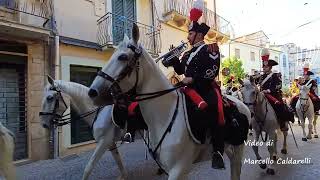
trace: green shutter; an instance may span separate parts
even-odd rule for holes
[[[113,18],[113,41],[115,45],[116,45],[123,40],[124,34],[126,34],[130,37],[131,37],[131,33],[132,25],[133,21],[136,21],[135,4],[135,0],[113,0],[112,3],[112,13],[114,14],[112,20]]]

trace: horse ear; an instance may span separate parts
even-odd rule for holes
[[[49,75],[47,75],[48,82],[52,85],[54,85],[54,79]]]
[[[127,34],[124,34],[123,42],[128,42],[129,40],[129,38]]]
[[[239,77],[238,79],[239,85],[240,83],[243,87],[243,82]]]
[[[137,44],[138,43],[140,34],[139,33],[139,27],[135,24],[137,23],[133,23],[132,32],[132,38],[135,44],[136,43]]]

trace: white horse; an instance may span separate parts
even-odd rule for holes
[[[14,137],[13,133],[3,126],[1,122],[0,123],[0,180],[12,180],[16,179],[15,167],[13,164],[14,143]]]
[[[314,137],[317,138],[318,138],[318,136],[316,128],[316,121],[318,116],[315,115],[314,110],[314,106],[309,95],[311,84],[307,86],[306,85],[300,86],[299,87],[300,91],[298,100],[295,108],[296,108],[297,117],[298,117],[300,124],[302,128],[303,134],[302,141],[307,141],[307,139],[312,139],[312,129],[314,129]],[[308,127],[309,131],[307,136],[306,134],[305,129],[305,119],[308,118],[309,124],[308,123]]]
[[[252,126],[254,130],[255,134],[255,141],[258,142],[260,134],[263,141],[267,141],[269,135],[269,141],[273,142],[272,146],[268,146],[269,155],[271,160],[275,160],[277,153],[276,145],[277,143],[277,136],[276,131],[279,127],[277,120],[277,117],[272,107],[267,100],[263,93],[260,92],[255,84],[252,78],[250,82],[248,79],[244,80],[244,85],[241,91],[244,99],[244,103],[247,104],[254,115],[254,119],[252,121]],[[275,174],[274,165],[272,163],[268,165],[267,173],[272,175]],[[260,161],[261,157],[259,153],[257,144],[253,145],[253,149],[257,159]],[[264,162],[258,165],[264,170],[267,166]],[[262,132],[267,133],[263,140],[263,136]]]
[[[53,120],[57,118],[61,120],[61,116],[67,110],[66,99],[70,100],[78,113],[85,113],[93,110],[99,107],[94,106],[91,100],[88,96],[88,92],[89,88],[80,84],[58,80],[54,80],[48,76],[48,80],[49,84],[45,88],[44,94],[42,102],[42,110],[40,117],[41,123],[44,128],[53,128]],[[112,120],[112,106],[106,106],[100,110],[95,123],[93,123],[96,113],[90,115],[82,118],[89,126],[93,125],[93,134],[94,138],[97,142],[95,150],[85,168],[83,176],[83,180],[88,179],[91,172],[95,165],[102,156],[106,150],[111,150],[112,155],[116,162],[120,170],[121,175],[120,175],[119,179],[126,179],[128,175],[126,170],[123,165],[120,155],[116,146],[115,142],[119,141],[124,134],[126,132],[115,126]]]
[[[169,175],[168,180],[184,180],[192,165],[197,160],[208,157],[209,144],[197,144],[192,138],[188,131],[185,117],[186,113],[184,103],[184,95],[179,91],[175,90],[158,97],[139,102],[141,112],[148,127],[150,135],[150,145],[158,162]],[[98,74],[90,88],[89,95],[96,104],[105,103],[105,104],[112,103],[112,99],[108,99],[101,100],[101,93],[104,93],[111,89],[115,99],[123,92],[127,92],[134,87],[137,94],[155,92],[169,89],[173,87],[159,68],[152,58],[142,46],[138,44],[139,36],[139,32],[138,27],[134,24],[132,32],[133,39],[131,40],[125,35],[123,42],[119,44],[117,49],[112,56],[108,63]],[[243,153],[243,144],[236,146],[226,145],[226,152],[231,160],[231,179],[240,179],[241,165],[241,160]],[[237,100],[235,100],[237,104],[240,108],[240,112],[250,116],[248,109],[244,104]]]

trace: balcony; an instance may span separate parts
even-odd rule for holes
[[[0,0],[0,33],[15,37],[17,36],[26,38],[37,39],[43,39],[47,38],[50,34],[50,26],[48,22],[51,18],[52,14],[52,1],[50,0]]]
[[[193,0],[164,0],[164,11],[163,15],[165,22],[186,31],[188,30],[188,26],[190,22],[189,17],[189,13],[192,7]],[[201,22],[205,22],[207,25],[211,27],[207,35],[207,39],[210,41],[217,41],[223,43],[227,41],[230,37],[230,33],[231,29],[230,22],[229,22],[222,17],[216,13],[206,8],[204,9],[203,15],[200,19],[199,21]]]
[[[161,47],[160,32],[157,28],[143,24],[127,18],[124,16],[120,16],[109,12],[98,20],[98,25],[97,40],[99,45],[104,49],[111,47],[117,46],[123,39],[125,33],[131,38],[131,30],[134,23],[138,25],[140,33],[140,37],[139,41],[144,47],[151,55],[156,56],[160,53]]]

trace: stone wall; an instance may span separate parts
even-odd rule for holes
[[[28,130],[29,158],[32,160],[48,159],[50,150],[49,149],[49,131],[45,129],[40,125],[39,112],[41,108],[41,103],[43,94],[43,90],[46,83],[45,79],[49,71],[48,50],[49,50],[48,46],[44,43],[39,42],[39,43],[28,44],[28,57],[27,80],[27,114]]]

